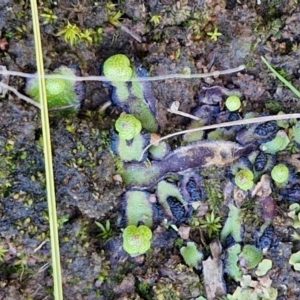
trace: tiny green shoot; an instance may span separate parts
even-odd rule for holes
[[[298,97],[300,98],[300,91],[298,90],[288,81],[275,70],[263,56],[261,58],[262,60],[272,73],[285,85]]]

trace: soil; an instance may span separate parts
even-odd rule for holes
[[[250,112],[275,114],[281,111],[288,113],[300,111],[300,100],[267,70],[260,57],[263,56],[296,87],[300,89],[298,62],[300,58],[300,10],[296,0],[252,1],[181,0],[175,1],[100,1],[38,0],[45,70],[49,72],[61,65],[76,64],[84,75],[101,75],[101,66],[106,58],[114,54],[122,53],[139,62],[149,71],[150,76],[188,72],[197,73],[234,68],[244,63],[246,69],[238,73],[216,77],[186,80],[172,79],[152,82],[152,89],[158,101],[157,114],[161,135],[185,129],[190,120],[167,112],[173,101],[180,101],[180,111],[189,112],[197,105],[202,87],[220,86],[237,90],[242,94],[243,114]],[[179,250],[188,241],[194,241],[207,259],[211,254],[209,246],[219,235],[219,231],[210,236],[206,230],[187,221],[176,226],[191,227],[190,235],[183,237],[168,223],[155,224],[151,249],[144,255],[131,258],[122,249],[122,227],[119,221],[122,211],[120,195],[127,189],[114,176],[117,172],[115,156],[110,151],[110,131],[121,110],[112,105],[103,112],[100,107],[111,99],[108,85],[102,82],[87,82],[87,93],[79,111],[70,115],[51,113],[50,121],[61,257],[64,299],[201,299],[208,296],[202,269],[187,267]],[[51,256],[41,122],[39,110],[8,92],[0,101],[0,299],[53,299],[53,287],[51,267]],[[2,0],[0,4],[0,63],[10,70],[32,73],[36,71],[33,31],[29,0]],[[272,216],[273,234],[279,243],[263,255],[272,260],[273,265],[268,275],[278,293],[277,299],[300,299],[300,274],[288,263],[290,255],[299,250],[299,235],[293,227],[293,220],[287,216],[290,203],[274,190],[272,196],[276,203],[277,216]],[[200,171],[204,184],[217,203],[215,208],[224,226],[228,211],[223,195],[228,182],[224,168],[211,167]],[[248,195],[245,201],[250,210],[245,215],[243,243],[254,243],[254,234],[263,223],[258,201]],[[93,29],[92,40],[82,38],[72,45],[59,33],[69,22],[78,26],[82,32],[86,29]],[[26,79],[12,75],[8,84],[25,95]],[[200,219],[214,206],[207,196],[196,210]],[[112,237],[105,239],[95,221],[105,224],[108,219],[111,225]],[[232,294],[240,284],[224,275],[224,285],[228,294]],[[212,33],[216,28],[221,35],[214,40],[206,33]],[[170,139],[171,146],[179,146],[180,138]],[[253,280],[258,280],[253,270],[244,270],[245,274],[251,274]],[[122,25],[139,37],[140,41],[125,31]],[[121,18],[115,22],[111,19],[120,10]],[[282,152],[281,158],[290,157],[290,151]],[[1,249],[8,250],[1,256]],[[216,294],[215,299],[222,299]]]

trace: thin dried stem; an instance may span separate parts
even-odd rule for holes
[[[187,79],[198,78],[217,77],[217,76],[229,74],[241,71],[241,70],[245,69],[245,65],[240,65],[239,67],[226,70],[216,71],[208,73],[198,74],[169,74],[157,76],[147,77],[138,77],[132,78],[127,81],[131,82],[136,81],[142,82],[147,81],[156,81],[170,79]],[[60,75],[56,74],[54,78],[57,78],[75,81],[110,81],[104,76],[90,76],[72,77]],[[35,78],[38,76],[35,74],[30,74],[21,72],[6,70],[1,70],[0,74],[5,75],[17,76],[29,78]],[[51,75],[44,75],[43,78],[53,78],[53,74]]]
[[[40,110],[41,108],[41,107],[40,103],[39,103],[24,95],[19,92],[14,88],[10,86],[5,84],[2,82],[0,82],[0,87],[4,88],[12,92],[17,96],[23,100],[39,108]]]
[[[118,26],[116,27],[120,27],[120,29],[128,34],[132,37],[137,41],[140,43],[142,42],[142,41],[141,37],[125,26],[123,25]]]
[[[146,147],[144,149],[140,157],[139,161],[141,161],[146,151],[152,146],[162,141],[170,138],[176,136],[188,133],[192,133],[194,132],[207,130],[214,129],[231,126],[244,125],[252,124],[257,123],[261,123],[276,120],[292,119],[296,119],[300,118],[300,113],[296,113],[294,114],[282,114],[273,116],[269,116],[253,118],[246,119],[234,121],[217,124],[209,125],[191,129],[189,129],[173,133],[165,136],[151,143]]]

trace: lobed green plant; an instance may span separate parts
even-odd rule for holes
[[[121,114],[117,120],[116,119],[115,126],[117,133],[118,131],[119,136],[121,139],[130,140],[132,139],[141,132],[142,128],[141,122],[131,114],[128,114],[124,113],[126,114]]]
[[[289,175],[289,171],[288,167],[284,164],[282,163],[278,163],[280,164],[275,165],[271,171],[271,176],[274,181],[278,184],[280,185],[285,183],[288,181]]]
[[[254,176],[253,172],[249,169],[242,169],[236,173],[234,180],[236,185],[241,189],[245,191],[246,191],[252,188],[254,184],[253,179],[254,181]]]
[[[255,274],[258,276],[262,276],[266,275],[268,271],[272,268],[273,262],[272,264],[272,260],[268,259],[264,259],[258,264],[257,271],[256,269]]]
[[[125,205],[125,209],[126,225],[134,225],[136,226],[141,223],[149,227],[153,226],[153,218],[154,212],[152,203],[149,201],[150,193],[146,191],[138,190],[127,190],[123,195],[123,202]]]
[[[133,225],[129,225],[124,229],[123,234],[123,247],[126,252],[132,257],[137,256],[143,254],[149,250],[151,245],[152,232],[150,228],[144,225],[142,225],[138,227]]]
[[[289,264],[291,264],[296,271],[300,272],[300,251],[297,252],[292,254],[289,259]]]
[[[62,66],[54,71],[51,77],[45,80],[45,85],[47,97],[48,107],[51,108],[62,106],[78,106],[77,96],[75,90],[75,79],[76,77],[73,70],[69,68]],[[27,84],[26,89],[27,94],[31,96],[35,101],[40,102],[40,89],[38,83],[38,78],[34,78],[29,80]],[[67,76],[71,78],[71,80],[62,79],[55,76],[60,75]]]
[[[200,264],[204,256],[202,252],[198,250],[196,244],[193,242],[188,242],[186,247],[182,247],[180,248],[180,252],[184,260],[187,265],[196,269],[200,269]]]
[[[222,229],[221,234],[221,241],[224,242],[226,238],[230,235],[232,236],[236,243],[237,242],[241,242],[242,238],[241,237],[242,224],[241,223],[241,210],[232,204],[229,204],[229,210],[228,217]]]
[[[235,95],[231,95],[226,99],[225,104],[226,108],[230,111],[236,111],[240,109],[241,105],[241,101],[239,97]]]
[[[242,277],[242,273],[240,267],[238,266],[239,256],[240,252],[241,254],[241,245],[237,243],[226,249],[225,269],[224,269],[227,274],[232,278],[237,281]]]
[[[280,151],[285,150],[288,145],[290,141],[289,137],[288,136],[284,130],[279,130],[276,134],[276,136],[270,141],[263,143],[260,145],[260,149],[265,152],[271,154],[275,154]]]
[[[261,250],[257,248],[253,245],[245,245],[242,250],[242,251],[239,256],[240,264],[249,270],[255,268],[261,261],[263,257]]]

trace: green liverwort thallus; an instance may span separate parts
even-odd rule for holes
[[[73,69],[63,66],[54,71],[51,77],[45,79],[48,107],[50,108],[69,105],[78,106],[79,103],[75,89],[75,80],[76,76]],[[39,102],[40,97],[40,93],[37,78],[32,78],[34,79],[29,80],[27,84],[26,89],[27,94],[31,96],[35,101]],[[71,80],[58,78],[56,75],[61,75],[70,77]]]

